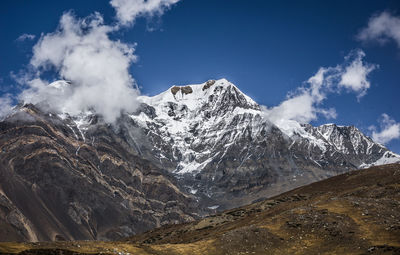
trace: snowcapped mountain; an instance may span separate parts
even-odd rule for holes
[[[250,125],[262,129],[263,125],[260,114],[260,107],[250,98],[245,95],[235,86],[225,80],[219,80],[218,82],[210,81],[204,84],[185,86],[180,87],[176,86],[172,87],[167,91],[153,97],[141,97],[140,99],[145,105],[154,109],[154,116],[150,116],[142,112],[138,115],[131,115],[131,118],[149,132],[151,136],[156,136],[160,142],[155,144],[159,158],[179,162],[173,172],[180,174],[198,172],[215,158],[219,157],[230,148],[230,144]],[[165,146],[171,146],[172,155],[166,155]],[[261,131],[254,129],[252,136]],[[215,153],[216,146],[222,148]]]
[[[149,137],[154,136],[159,138],[154,150],[160,160],[179,161],[174,172],[180,174],[200,172],[209,163],[215,158],[221,157],[246,133],[251,140],[259,141],[258,136],[268,133],[273,129],[280,129],[282,137],[286,135],[291,143],[288,148],[295,152],[294,147],[307,146],[307,150],[315,150],[317,155],[312,160],[322,161],[337,153],[343,156],[350,155],[360,155],[356,158],[350,160],[353,167],[360,168],[371,165],[392,163],[400,160],[400,156],[389,151],[383,146],[373,141],[353,126],[338,126],[334,124],[327,124],[316,127],[291,120],[287,120],[276,126],[264,118],[260,106],[254,101],[239,90],[236,86],[224,79],[216,81],[212,80],[202,84],[182,86],[174,86],[162,93],[153,97],[139,97],[142,103],[142,110],[130,116],[139,126],[147,130]],[[165,144],[170,146],[174,155],[167,156],[164,149]],[[214,150],[222,146],[224,150]]]
[[[383,146],[374,142],[353,126],[338,126],[334,124],[328,124],[317,127],[292,121],[285,121],[275,125],[265,118],[261,108],[254,100],[244,94],[233,84],[224,79],[219,80],[211,80],[201,84],[181,86],[174,86],[161,94],[151,97],[140,97],[142,104],[138,112],[129,116],[133,123],[125,130],[125,134],[136,127],[146,138],[146,142],[141,142],[136,138],[130,136],[148,159],[176,174],[192,194],[221,200],[221,196],[237,203],[236,198],[242,199],[251,191],[255,198],[277,193],[287,189],[354,169],[381,164],[400,162],[400,156],[391,152]]]
[[[288,120],[275,124],[266,119],[262,107],[227,80],[221,79],[198,84],[172,87],[158,96],[139,96],[140,106],[135,112],[125,113],[113,124],[106,123],[101,116],[90,110],[74,114],[51,110],[45,102],[17,106],[12,114],[0,122],[0,238],[10,236],[9,240],[31,240],[113,239],[147,230],[164,224],[182,222],[219,210],[236,207],[341,173],[374,165],[400,162],[400,157],[383,146],[374,142],[353,126],[340,126],[328,124],[317,127]],[[70,82],[58,81],[48,86],[56,92],[70,89]]]

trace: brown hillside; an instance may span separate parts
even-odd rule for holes
[[[97,242],[68,242],[35,244],[15,244],[7,243],[0,244],[0,251],[15,252],[33,248],[38,249],[57,248],[86,253],[103,252],[114,253],[118,251],[133,254],[400,254],[400,165],[392,164],[348,173],[296,189],[264,201],[228,211],[193,222],[185,224],[165,226],[117,243]]]

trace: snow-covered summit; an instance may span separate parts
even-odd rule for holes
[[[55,81],[49,84],[48,87],[53,88],[59,90],[63,92],[70,88],[71,84],[71,82],[70,81],[62,80],[59,80]]]
[[[242,92],[234,85],[225,79],[219,80],[210,80],[204,83],[181,86],[173,86],[166,91],[158,95],[151,97],[143,96],[139,98],[141,102],[153,108],[156,116],[152,118],[143,112],[137,115],[131,115],[131,118],[143,127],[157,133],[163,142],[155,146],[163,158],[167,157],[163,151],[163,147],[173,141],[171,145],[174,151],[173,157],[180,161],[175,171],[180,173],[197,172],[209,162],[217,155],[210,155],[212,147],[218,144],[228,142],[225,137],[228,132],[234,131],[238,138],[247,126],[252,125],[262,128],[260,107],[256,102]],[[232,137],[229,142],[236,140]]]
[[[185,105],[190,110],[195,110],[200,108],[211,101],[214,101],[223,104],[241,101],[242,104],[238,107],[253,108],[258,109],[259,107],[257,103],[238,89],[235,85],[225,79],[221,79],[217,80],[210,80],[204,83],[198,84],[193,84],[181,86],[174,85],[164,92],[163,92],[158,95],[150,97],[146,96],[139,97],[139,100],[153,106],[159,106],[166,103],[171,102],[181,105]]]

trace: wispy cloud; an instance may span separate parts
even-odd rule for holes
[[[32,34],[26,34],[26,33],[21,35],[15,40],[21,42],[27,40],[34,40],[36,36]]]
[[[357,37],[360,40],[366,42],[377,42],[381,44],[384,44],[391,40],[393,40],[397,45],[400,49],[400,17],[392,15],[391,13],[385,11],[377,15],[372,16],[369,21],[367,27],[361,30]]]
[[[295,92],[288,94],[287,99],[277,106],[269,108],[264,107],[264,112],[266,117],[278,126],[283,125],[288,121],[293,120],[302,123],[307,123],[317,119],[319,115],[328,118],[336,118],[336,112],[334,108],[326,109],[321,105],[330,93],[338,93],[344,89],[349,92],[353,92],[357,94],[357,98],[363,97],[370,86],[368,79],[368,74],[375,69],[376,65],[370,64],[363,61],[365,54],[362,50],[357,50],[351,52],[345,59],[343,64],[333,67],[321,67],[316,74],[308,79],[302,87],[298,88]]]
[[[0,120],[2,119],[10,113],[13,107],[13,105],[12,98],[10,94],[6,94],[1,97],[0,98]]]
[[[173,5],[181,0],[111,0],[110,4],[115,8],[118,20],[121,25],[126,26],[133,25],[136,18],[145,16],[152,17],[156,16],[160,16]]]
[[[380,127],[379,132],[377,127],[375,126],[371,126],[370,129],[372,132],[372,138],[373,140],[382,144],[386,144],[393,140],[398,139],[400,139],[400,123],[391,118],[390,116],[385,113],[383,113],[379,121],[379,125]]]

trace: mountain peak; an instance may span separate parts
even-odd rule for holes
[[[63,92],[69,88],[70,88],[70,87],[72,83],[72,82],[65,80],[58,80],[56,81],[55,81],[49,84],[48,87],[49,87],[59,90]]]
[[[258,104],[252,99],[239,90],[234,84],[225,79],[221,79],[217,80],[209,80],[203,83],[197,84],[179,85],[174,85],[167,90],[157,95],[151,97],[145,96],[138,97],[140,101],[153,106],[157,108],[157,105],[164,105],[170,103],[178,104],[183,107],[186,107],[190,110],[197,110],[203,108],[204,105],[231,105],[235,107],[259,109]]]

